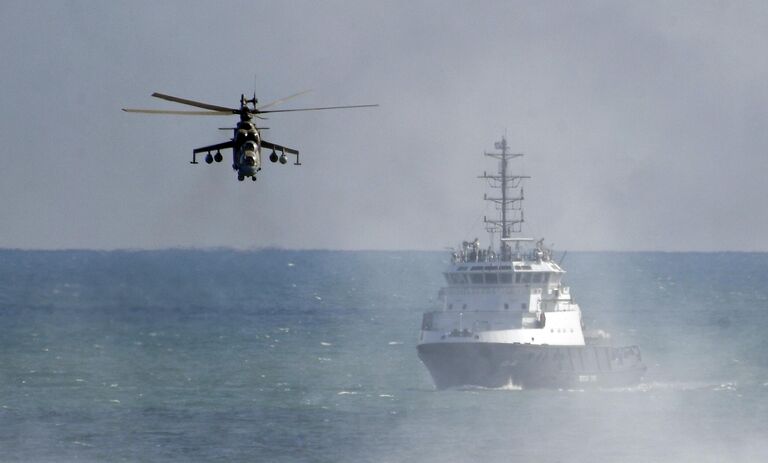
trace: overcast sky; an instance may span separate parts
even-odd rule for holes
[[[13,1],[0,1],[0,161],[0,247],[38,249],[87,248],[98,249],[188,247],[376,249],[440,249],[477,236],[487,244],[481,218],[495,211],[481,200],[486,186],[475,177],[496,167],[481,155],[505,134],[514,151],[526,153],[513,167],[531,178],[526,187],[526,235],[544,237],[559,250],[768,250],[768,2],[431,1],[119,2]],[[301,150],[303,167],[267,164],[256,182],[238,182],[228,163],[189,165],[193,148],[227,140],[234,118],[155,116],[122,113],[120,107],[185,109],[148,96],[155,91],[222,105],[237,105],[240,94],[254,92],[264,102],[310,88],[313,92],[285,103],[282,107],[379,103],[376,109],[271,115],[263,138]]]

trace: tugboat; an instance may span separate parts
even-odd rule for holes
[[[637,346],[613,347],[609,341],[609,335],[601,331],[585,332],[580,307],[572,300],[569,288],[561,283],[566,271],[553,258],[552,251],[544,246],[544,241],[520,236],[524,216],[522,206],[524,195],[522,181],[531,177],[508,174],[508,162],[523,155],[510,153],[505,137],[494,145],[499,152],[484,154],[499,161],[499,173],[479,177],[488,181],[490,187],[499,190],[499,196],[483,198],[496,204],[501,217],[483,220],[488,233],[501,236],[499,246],[482,249],[478,239],[463,242],[460,248],[453,252],[451,264],[444,273],[447,285],[438,292],[443,309],[424,313],[417,354],[429,371],[437,389],[461,387],[512,388],[570,388],[627,386],[639,383],[646,369]]]

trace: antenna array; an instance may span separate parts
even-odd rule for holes
[[[485,228],[490,234],[500,233],[502,238],[501,245],[502,256],[510,252],[508,243],[502,240],[510,237],[511,233],[519,233],[524,219],[522,204],[524,197],[524,192],[521,181],[531,176],[513,175],[508,174],[508,164],[511,159],[523,156],[519,153],[509,153],[506,137],[502,137],[501,141],[495,143],[495,149],[501,151],[496,153],[485,152],[483,155],[500,160],[498,174],[491,174],[485,173],[477,178],[487,179],[490,187],[500,191],[500,196],[490,197],[486,194],[484,200],[495,203],[497,209],[500,213],[500,217],[491,219],[484,217]]]

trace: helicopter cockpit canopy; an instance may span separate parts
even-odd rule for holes
[[[243,151],[248,152],[255,152],[257,149],[256,145],[257,144],[252,141],[247,141],[243,146]]]

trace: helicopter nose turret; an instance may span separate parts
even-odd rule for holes
[[[260,169],[260,163],[258,146],[252,141],[247,141],[242,147],[240,153],[239,169],[240,173],[249,176],[255,175]]]

